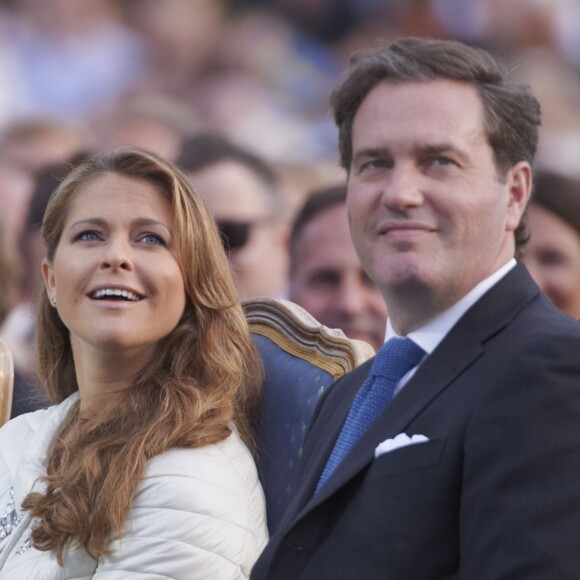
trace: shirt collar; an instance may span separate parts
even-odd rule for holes
[[[437,316],[421,327],[406,335],[429,354],[434,350],[452,328],[465,313],[472,306],[492,287],[512,269],[516,266],[516,261],[513,257],[505,265],[501,267],[488,277],[480,282],[467,294],[452,306]],[[386,340],[395,337],[399,337],[392,325],[389,318],[387,322]]]

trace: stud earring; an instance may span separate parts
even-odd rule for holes
[[[56,307],[56,297],[54,295],[50,298],[50,302],[53,307]]]

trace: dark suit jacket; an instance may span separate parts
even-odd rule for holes
[[[345,376],[327,392],[315,414],[305,446],[302,478],[289,511],[253,570],[252,580],[341,580],[436,580],[460,578],[464,580],[555,580],[580,578],[580,324],[556,310],[538,289],[520,263],[465,314],[375,422],[315,497],[314,489],[356,393],[368,373],[371,361]],[[427,435],[430,441],[373,458],[377,444],[400,433]]]

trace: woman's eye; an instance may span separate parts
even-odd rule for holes
[[[141,241],[146,244],[150,244],[165,245],[165,241],[159,236],[158,235],[149,233],[150,234],[146,234],[141,237]]]
[[[101,236],[95,231],[84,231],[80,233],[75,237],[76,240],[87,241],[97,241],[101,239]]]

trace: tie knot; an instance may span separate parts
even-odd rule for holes
[[[392,338],[385,343],[377,353],[370,371],[370,375],[381,376],[396,384],[409,370],[418,365],[421,359],[426,352],[409,338]]]

